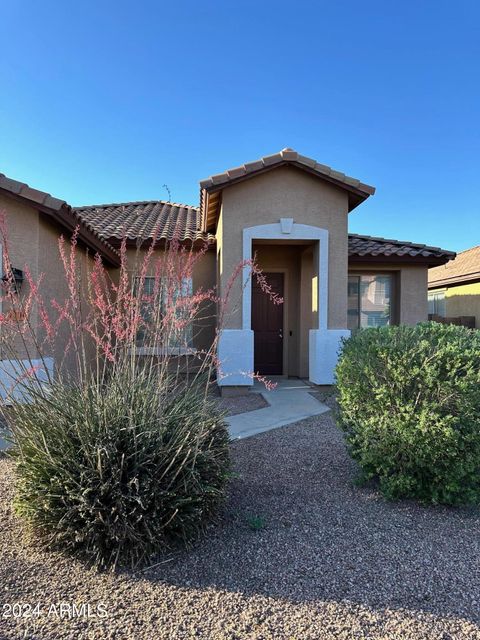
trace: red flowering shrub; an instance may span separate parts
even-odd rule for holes
[[[77,246],[77,232],[68,243],[60,237],[59,247],[64,295],[45,299],[43,274],[36,280],[25,266],[26,292],[17,293],[5,231],[3,235],[4,284],[0,342],[3,352],[11,362],[3,396],[11,406],[7,416],[10,423],[17,474],[16,509],[48,544],[80,554],[94,565],[105,568],[119,564],[136,565],[173,544],[187,541],[203,529],[206,522],[214,515],[224,495],[229,465],[228,436],[223,419],[209,392],[218,364],[216,354],[221,327],[228,310],[228,294],[220,299],[215,289],[192,291],[192,274],[209,247],[186,248],[174,239],[158,252],[155,240],[130,263],[125,241],[119,251],[120,267],[114,272],[107,271],[99,255],[89,258]],[[197,334],[209,323],[217,328],[209,346],[195,349]],[[250,267],[267,295],[279,302],[254,262]],[[243,272],[243,263],[232,275],[231,282]]]

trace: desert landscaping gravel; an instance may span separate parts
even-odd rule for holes
[[[231,416],[256,410],[264,408],[269,406],[269,404],[260,393],[253,393],[231,397],[223,397],[217,399],[217,403],[220,409],[225,412],[227,416]]]
[[[0,619],[0,639],[163,639],[192,638],[219,639],[417,639],[480,639],[480,511],[468,508],[424,507],[410,502],[388,503],[372,488],[360,488],[354,485],[355,467],[347,456],[341,433],[336,428],[330,413],[232,444],[236,472],[221,522],[190,550],[156,560],[161,563],[146,571],[115,575],[89,572],[77,561],[37,549],[34,543],[24,542],[21,526],[11,513],[12,469],[10,461],[0,460],[0,602],[7,603],[41,604],[40,615],[30,620]],[[92,615],[60,619],[58,605],[49,616],[48,609],[62,601],[67,606],[89,604]],[[106,617],[94,617],[100,602],[105,607]]]

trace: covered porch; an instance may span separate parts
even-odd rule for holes
[[[243,230],[243,260],[248,261],[254,259],[262,270],[274,293],[283,298],[283,304],[276,304],[257,281],[248,264],[244,267],[241,312],[242,329],[223,329],[219,346],[219,355],[222,371],[218,383],[225,391],[252,386],[254,375],[296,377],[307,379],[313,384],[332,385],[340,338],[350,335],[348,329],[329,329],[329,232],[325,229],[296,223],[291,219],[281,219],[278,223],[250,227]],[[347,291],[338,291],[340,296]]]
[[[308,355],[309,331],[316,328],[318,321],[317,277],[314,273],[313,266],[315,242],[306,240],[289,241],[285,240],[254,240],[252,244],[253,255],[273,292],[283,299],[283,303],[277,305],[253,277],[251,291],[251,328],[254,338],[253,356],[255,373],[260,375],[309,378]]]

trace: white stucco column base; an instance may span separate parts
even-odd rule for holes
[[[9,405],[9,397],[18,401],[28,403],[31,397],[28,391],[29,383],[34,387],[38,385],[47,384],[54,376],[54,359],[51,357],[46,357],[42,359],[24,360],[0,360],[0,402],[5,402]],[[32,373],[31,377],[26,377],[25,372],[32,368]]]
[[[254,334],[253,330],[235,330],[223,329],[220,334],[217,354],[219,361],[219,366],[217,372],[217,384],[220,386],[253,386],[254,344]]]
[[[341,344],[341,339],[350,337],[350,331],[338,329],[311,329],[309,332],[309,381],[318,385],[330,385],[334,383],[334,373]]]

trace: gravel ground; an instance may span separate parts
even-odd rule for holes
[[[41,614],[30,622],[0,619],[0,638],[52,639],[163,639],[192,638],[219,639],[391,639],[480,639],[480,511],[471,509],[427,508],[409,502],[387,503],[371,488],[357,488],[352,481],[356,472],[329,413],[232,444],[237,473],[221,523],[189,552],[183,552],[142,573],[126,573],[116,576],[87,571],[77,562],[27,546],[21,540],[21,530],[10,511],[11,462],[0,459],[0,491],[4,498],[0,511],[0,602],[41,603]],[[106,606],[107,618],[61,618],[48,608],[60,602],[92,605],[92,615],[100,602]]]
[[[270,404],[264,399],[262,395],[258,393],[250,392],[249,394],[233,397],[228,397],[218,398],[217,402],[220,408],[225,411],[228,416],[244,413],[267,407]]]
[[[313,397],[327,406],[331,409],[335,411],[338,407],[338,402],[337,404],[336,396],[334,391],[325,392],[321,391],[313,391],[309,394],[313,396]]]

